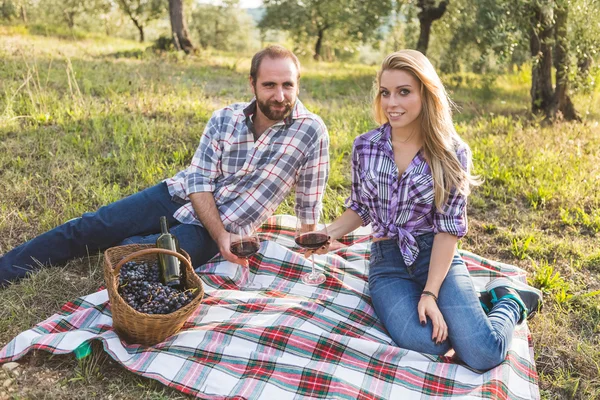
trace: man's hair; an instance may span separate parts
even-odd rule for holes
[[[279,45],[271,45],[260,51],[253,56],[251,63],[250,76],[254,82],[256,82],[259,68],[264,58],[267,57],[273,59],[283,59],[287,58],[291,60],[294,64],[298,72],[297,80],[300,78],[300,63],[296,55],[291,51]]]

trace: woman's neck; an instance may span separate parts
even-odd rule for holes
[[[391,140],[393,144],[399,144],[422,145],[422,136],[419,127],[408,128],[410,127],[406,127],[401,129],[391,129]]]
[[[420,121],[418,118],[407,125],[400,127],[391,127],[391,139],[393,143],[402,144],[406,143],[410,143],[414,144],[422,142],[422,135]]]

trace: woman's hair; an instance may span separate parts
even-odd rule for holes
[[[435,201],[436,207],[439,211],[443,211],[443,206],[447,201],[449,195],[454,188],[464,195],[469,195],[471,186],[480,184],[479,178],[470,174],[472,162],[468,145],[462,141],[456,132],[453,125],[451,108],[452,104],[439,77],[430,61],[421,53],[415,50],[401,50],[388,55],[384,60],[377,74],[374,90],[373,110],[375,119],[379,124],[387,123],[388,119],[382,109],[380,88],[382,72],[389,70],[403,70],[414,76],[420,83],[420,89],[422,100],[422,108],[420,116],[424,154],[430,166],[434,182]],[[459,146],[466,147],[469,156],[467,170],[463,168],[457,157],[456,151]]]

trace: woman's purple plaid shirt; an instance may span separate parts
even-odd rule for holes
[[[406,265],[412,265],[420,251],[414,236],[430,233],[447,232],[460,238],[466,234],[468,229],[466,209],[467,198],[452,191],[443,209],[444,213],[438,212],[434,205],[434,191],[431,170],[421,151],[417,153],[404,173],[398,178],[398,169],[395,163],[391,142],[391,127],[387,123],[360,136],[354,142],[352,156],[352,192],[346,203],[346,207],[357,212],[365,225],[371,223],[375,237],[386,237],[397,238],[400,249]],[[462,144],[457,148],[457,156],[464,169],[468,168],[471,153],[466,145]]]

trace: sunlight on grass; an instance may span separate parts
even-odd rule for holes
[[[174,174],[189,164],[204,128],[213,111],[232,102],[249,100],[248,74],[250,55],[210,51],[193,58],[176,53],[159,54],[136,42],[87,36],[77,40],[31,35],[21,29],[1,27],[0,32],[0,54],[4,63],[0,71],[0,189],[4,195],[0,207],[0,254],[58,224],[144,188]],[[599,251],[600,223],[600,87],[573,97],[585,122],[546,126],[529,114],[529,66],[502,76],[483,76],[467,73],[442,76],[457,107],[456,128],[473,149],[475,172],[485,180],[470,199],[471,233],[461,241],[461,248],[526,269],[532,284],[547,293],[545,309],[531,324],[543,398],[599,398],[600,335],[600,255]],[[325,197],[325,214],[328,221],[342,214],[350,183],[350,154],[354,138],[376,126],[370,114],[371,91],[377,67],[342,63],[319,63],[305,61],[299,95],[308,108],[323,117],[331,138],[331,174]],[[56,268],[48,268],[0,292],[0,344],[58,310],[62,303],[96,289],[102,281],[98,266],[84,259]],[[142,398],[166,398],[173,394],[130,374],[118,380],[112,394],[125,387]],[[95,363],[79,365],[69,385],[81,385],[90,380],[101,386]],[[289,196],[276,213],[294,213],[294,196]]]

